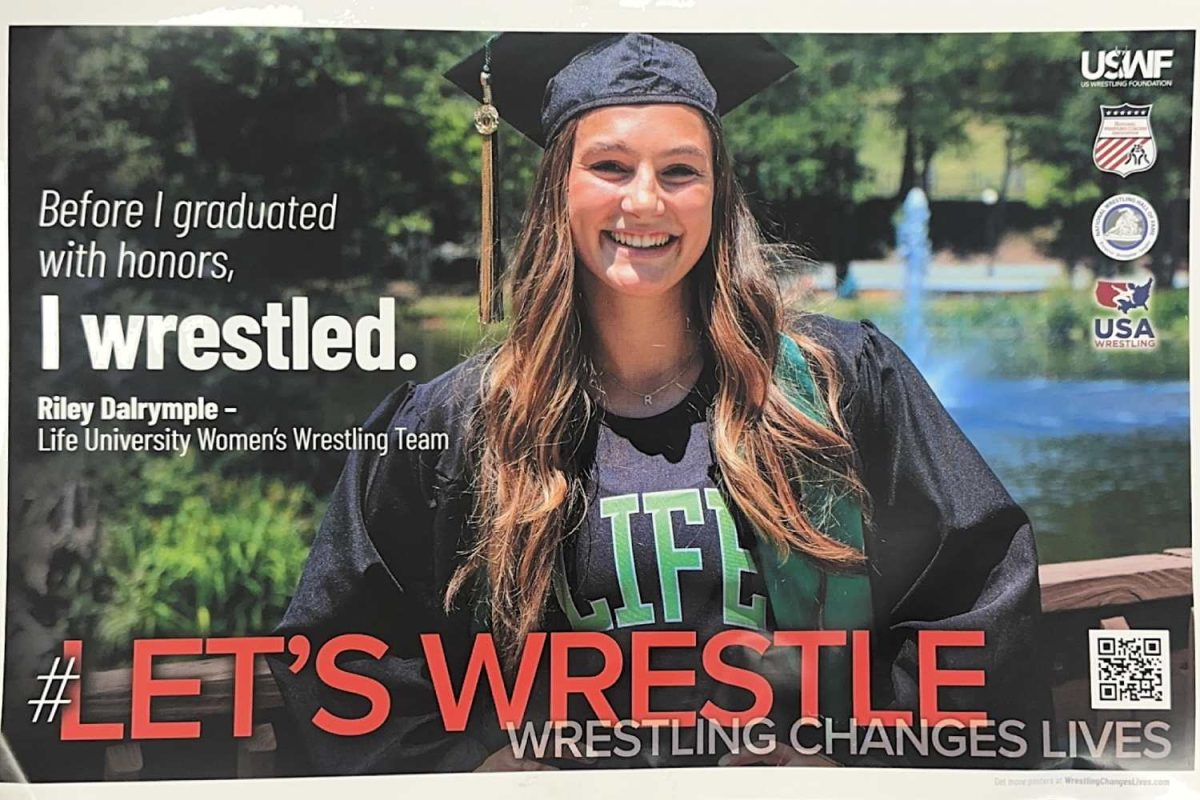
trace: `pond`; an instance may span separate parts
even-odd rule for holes
[[[1071,381],[975,379],[939,393],[951,413],[1033,520],[1042,563],[1157,552],[1169,547],[1190,546],[1189,392],[1187,382]]]

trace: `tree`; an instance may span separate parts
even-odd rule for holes
[[[144,198],[161,189],[171,198],[226,199],[245,191],[253,198],[270,199],[339,197],[339,226],[333,235],[213,235],[241,262],[257,265],[240,276],[239,284],[358,274],[406,276],[396,245],[410,235],[457,240],[477,222],[478,142],[471,121],[473,106],[440,74],[479,42],[480,34],[357,30],[218,28],[68,29],[62,59],[49,85],[39,124],[39,154],[55,184]],[[172,232],[142,232],[146,244],[172,244]]]
[[[835,262],[839,282],[845,278],[858,241],[853,237],[855,204],[865,172],[857,157],[865,115],[861,89],[868,62],[857,37],[830,35],[800,35],[776,38],[775,43],[799,65],[796,71],[734,113],[727,128],[739,173],[747,192],[761,203],[795,211],[802,208],[815,224],[807,230],[788,230],[792,237],[816,244],[817,255]]]
[[[869,38],[873,59],[872,70],[876,83],[891,98],[884,103],[897,130],[904,135],[897,200],[902,200],[911,188],[919,185],[930,194],[933,159],[940,149],[965,142],[965,125],[973,114],[982,71],[979,48],[980,36],[967,34],[892,34]]]
[[[994,259],[995,250],[1004,233],[1006,210],[1014,171],[1021,162],[1039,160],[1045,149],[1045,120],[1053,118],[1066,100],[1076,91],[1075,82],[1063,78],[1071,75],[1079,53],[1079,43],[1077,34],[996,33],[989,36],[988,46],[981,48],[981,75],[978,95],[980,116],[1004,126],[1004,161],[995,208],[992,215],[989,245]]]

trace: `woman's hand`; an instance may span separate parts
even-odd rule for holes
[[[825,756],[815,754],[811,755],[802,754],[794,748],[785,744],[779,744],[769,752],[761,754],[744,751],[735,754],[731,753],[724,756],[717,762],[721,766],[776,766],[799,767],[836,767],[841,765]]]
[[[488,756],[480,766],[475,769],[476,772],[540,771],[545,770],[556,770],[557,768],[532,759],[521,758],[514,755],[510,747],[504,747]]]

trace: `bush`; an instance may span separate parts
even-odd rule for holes
[[[1047,344],[1055,348],[1071,347],[1072,342],[1080,340],[1086,330],[1087,321],[1070,296],[1063,293],[1058,293],[1050,298],[1046,321],[1047,329]]]
[[[321,510],[311,489],[256,474],[232,479],[202,468],[189,456],[146,460],[114,490],[102,518],[103,540],[91,597],[75,603],[84,618],[73,621],[86,627],[83,635],[100,646],[102,660],[127,659],[131,638],[183,635],[208,636],[260,634],[269,631],[280,618],[298,580]]]

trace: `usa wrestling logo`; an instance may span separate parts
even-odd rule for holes
[[[1097,318],[1093,320],[1094,346],[1098,349],[1148,349],[1156,346],[1156,338],[1149,317],[1130,318],[1132,312],[1140,310],[1148,314],[1153,278],[1148,278],[1144,284],[1128,281],[1097,280],[1093,294],[1097,304],[1103,308],[1118,312],[1122,316]]]

